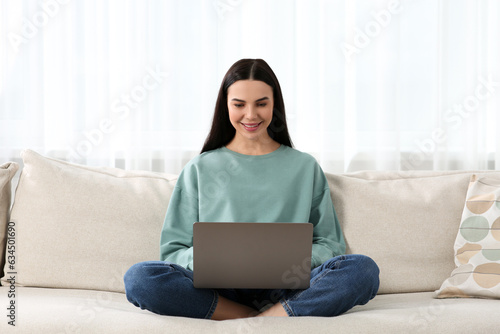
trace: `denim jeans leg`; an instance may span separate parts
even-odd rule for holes
[[[127,299],[136,306],[161,315],[182,316],[186,317],[210,319],[216,307],[218,299],[218,292],[210,289],[198,289],[193,287],[193,275],[191,271],[172,263],[160,261],[147,261],[135,264],[125,273],[124,280]]]
[[[320,266],[312,270],[311,275],[310,288],[302,290],[289,290],[280,301],[287,312],[289,316],[334,316],[339,315],[347,311],[356,305],[361,305],[365,304],[375,296],[378,290],[379,284],[379,269],[373,260],[368,257],[355,254],[357,255],[344,255],[335,257],[327,261]]]

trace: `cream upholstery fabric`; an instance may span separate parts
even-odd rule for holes
[[[432,299],[433,292],[421,293],[379,295],[366,305],[356,307],[345,314],[337,317],[258,318],[218,321],[162,316],[139,309],[128,302],[124,294],[102,291],[17,287],[18,296],[17,322],[15,330],[8,326],[6,319],[0,321],[0,333],[134,333],[163,333],[190,334],[195,333],[220,334],[231,333],[252,334],[355,333],[380,333],[385,334],[398,333],[438,333],[442,334],[471,333],[496,333],[500,327],[500,304],[497,300],[474,299]],[[0,287],[0,305],[7,305],[7,287]]]
[[[329,183],[334,205],[346,239],[348,253],[359,253],[372,257],[380,267],[381,284],[379,293],[392,293],[430,291],[438,289],[444,279],[448,277],[454,268],[453,254],[453,246],[460,221],[471,172],[363,172],[344,175],[326,174]]]
[[[0,323],[0,333],[138,333],[302,333],[306,332],[323,333],[339,332],[346,333],[495,333],[500,327],[500,304],[497,300],[477,299],[433,299],[434,292],[454,268],[453,250],[471,172],[421,172],[417,173],[371,172],[337,175],[327,174],[335,207],[344,231],[349,252],[369,255],[378,263],[381,270],[381,293],[366,305],[357,307],[338,317],[264,318],[217,321],[161,316],[140,309],[129,303],[123,293],[123,274],[133,263],[158,258],[158,242],[163,219],[176,179],[174,175],[81,166],[46,158],[31,151],[24,151],[23,158],[25,165],[16,194],[11,219],[17,227],[17,279],[19,283],[36,287],[15,286],[16,328],[9,327],[6,316]],[[9,286],[0,287],[0,303],[5,310],[10,303]],[[420,293],[399,293],[406,291],[431,291]]]
[[[3,270],[5,262],[5,254],[6,240],[7,236],[6,233],[7,225],[9,218],[10,209],[11,205],[11,181],[18,169],[18,164],[13,162],[7,162],[7,163],[0,165],[0,277],[4,276],[3,275]]]
[[[140,171],[126,171],[118,169],[86,167],[43,157],[35,152],[27,150],[22,155],[24,166],[16,193],[11,218],[17,229],[17,282],[22,285],[48,287],[93,289],[108,291],[124,291],[123,276],[126,270],[136,262],[159,259],[159,237],[165,214],[177,176]]]

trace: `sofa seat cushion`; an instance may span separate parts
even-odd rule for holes
[[[275,334],[312,333],[418,333],[492,333],[500,329],[500,304],[497,300],[479,299],[433,299],[433,292],[378,295],[366,305],[356,307],[343,315],[331,318],[311,317],[283,318],[259,318],[218,321],[165,316],[160,316],[138,308],[129,303],[123,293],[86,290],[16,287],[17,320],[15,331],[8,325],[5,317],[0,323],[0,333],[135,333],[234,333],[271,333]],[[7,294],[9,287],[0,287],[0,305],[8,305],[9,301]]]

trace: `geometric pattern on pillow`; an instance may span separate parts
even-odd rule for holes
[[[454,248],[456,269],[452,272],[450,277],[444,281],[440,289],[436,291],[436,298],[467,297],[500,298],[500,179],[472,175],[469,186],[460,226],[456,239]]]

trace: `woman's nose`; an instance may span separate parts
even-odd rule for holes
[[[250,120],[253,119],[257,118],[257,110],[255,106],[249,106],[246,111],[246,118]]]

